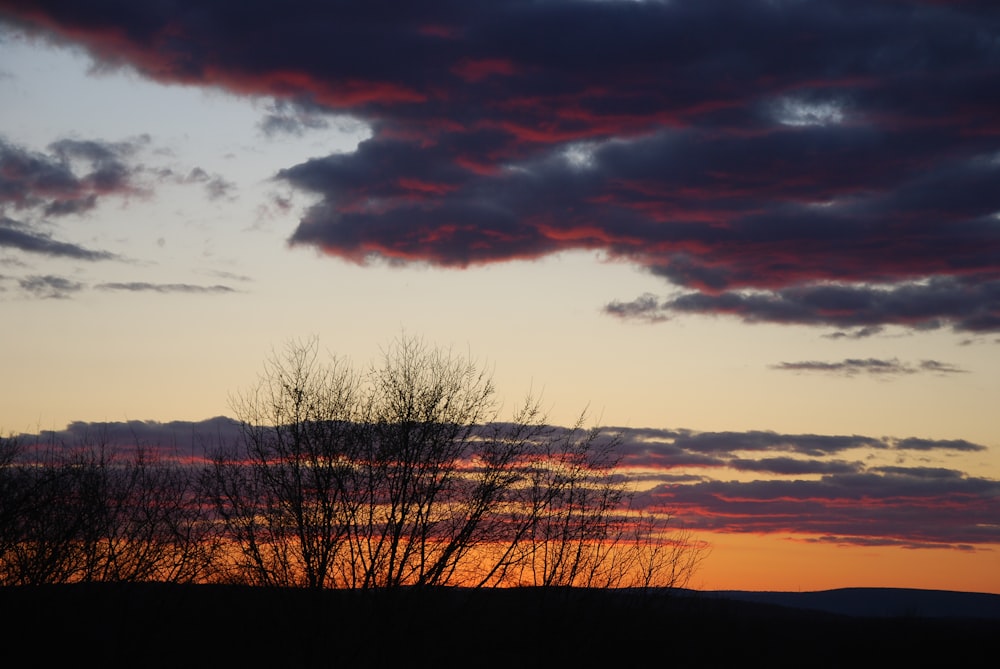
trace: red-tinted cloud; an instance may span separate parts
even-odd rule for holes
[[[683,526],[699,532],[785,534],[805,540],[864,545],[896,545],[914,548],[971,549],[1000,544],[1000,481],[930,464],[956,454],[985,451],[984,446],[962,440],[871,437],[860,435],[783,434],[763,431],[706,433],[687,430],[620,428],[606,428],[603,438],[616,438],[623,472],[642,485],[634,503],[638,509],[666,509],[675,513]],[[48,444],[104,446],[112,449],[142,447],[158,457],[202,464],[213,447],[237,442],[241,428],[237,421],[220,417],[200,422],[174,422],[72,423],[62,431],[20,436],[22,443],[44,450]],[[886,454],[897,465],[874,465],[870,458],[851,459],[856,452]],[[566,428],[552,426],[551,437],[564,437]]]
[[[948,548],[965,550],[969,547],[1000,543],[1000,530],[995,521],[1000,509],[1000,482],[966,475],[954,470],[927,470],[920,468],[893,468],[886,470],[825,474],[817,479],[800,478],[743,482],[711,480],[685,485],[665,484],[642,496],[646,504],[674,509],[694,526],[710,531],[740,533],[778,533],[810,537],[836,537],[838,543],[851,544],[883,542],[915,548]]]
[[[348,113],[370,124],[374,133],[354,154],[334,155],[277,170],[278,179],[318,197],[289,240],[359,263],[378,258],[460,267],[594,248],[643,267],[689,294],[608,304],[609,313],[660,320],[684,313],[724,314],[756,321],[873,328],[888,324],[980,331],[1000,331],[1000,309],[995,286],[1000,277],[1000,130],[995,109],[1000,108],[1000,8],[993,3],[869,2],[780,3],[760,1],[678,0],[668,3],[584,2],[505,3],[492,0],[354,3],[183,2],[151,3],[0,0],[0,9],[13,21],[84,47],[106,65],[127,65],[156,80],[223,88],[240,94],[272,96],[319,111]],[[829,308],[818,303],[832,291],[856,303]],[[959,309],[937,303],[942,290],[961,297]]]
[[[878,438],[855,435],[780,434],[771,432],[729,432],[711,433],[658,429],[623,429],[618,433],[626,468],[642,473],[641,480],[649,489],[639,495],[639,506],[672,509],[692,528],[720,532],[780,534],[847,544],[881,543],[916,548],[962,548],[1000,543],[1000,528],[995,521],[1000,508],[1000,482],[944,467],[927,466],[933,459],[962,452],[984,451],[986,447],[962,440],[932,440],[917,438]],[[851,451],[892,454],[895,466],[871,465],[869,458],[850,460]],[[730,473],[734,471],[744,474],[739,480]]]

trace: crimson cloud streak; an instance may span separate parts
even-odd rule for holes
[[[276,98],[314,114],[348,114],[368,124],[373,134],[352,153],[328,155],[277,170],[275,178],[316,197],[288,241],[359,263],[382,260],[460,267],[586,249],[641,266],[667,282],[667,293],[612,302],[604,308],[611,315],[655,321],[685,313],[722,314],[752,321],[830,326],[869,334],[889,325],[981,332],[1000,330],[1000,6],[978,1],[831,0],[823,3],[774,0],[638,2],[452,0],[353,2],[165,2],[0,0],[3,19],[59,40],[83,46],[104,66],[128,66],[153,79]]]
[[[635,508],[673,513],[678,525],[699,533],[727,533],[787,536],[809,542],[967,551],[992,550],[1000,540],[1000,481],[976,476],[948,466],[948,458],[985,452],[987,447],[969,441],[839,435],[784,434],[767,431],[731,432],[703,432],[681,429],[607,427],[602,437],[616,440],[622,456],[621,469],[636,485]],[[202,466],[212,447],[239,442],[240,424],[231,418],[220,417],[196,422],[131,421],[107,423],[73,422],[63,430],[20,436],[23,443],[40,449],[98,445],[109,449],[143,447],[149,456]],[[568,428],[551,427],[555,434]]]

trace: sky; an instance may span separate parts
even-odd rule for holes
[[[527,393],[541,394],[553,424],[570,426],[581,412],[622,439],[624,464],[640,483],[639,504],[673,510],[676,521],[713,547],[692,585],[703,589],[810,590],[857,586],[930,588],[1000,593],[1000,123],[1000,8],[987,0],[670,0],[455,0],[342,2],[0,1],[0,432],[76,438],[98,428],[181,446],[231,427],[232,397],[256,382],[266,356],[290,342],[314,338],[331,354],[365,365],[402,333],[472,357],[493,371],[501,402],[511,412]]]

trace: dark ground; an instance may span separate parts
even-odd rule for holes
[[[1000,618],[926,614],[911,610],[889,615],[851,615],[763,602],[744,601],[735,593],[679,593],[522,589],[479,591],[453,590],[408,590],[392,592],[309,591],[200,585],[196,586],[82,584],[0,589],[0,663],[10,667],[295,667],[473,667],[662,666],[730,667],[735,666],[860,667],[886,663],[920,666],[982,666],[982,661],[994,661],[1000,638]]]

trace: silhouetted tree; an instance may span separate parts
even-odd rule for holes
[[[338,563],[346,549],[350,524],[363,500],[358,498],[362,445],[360,379],[349,366],[337,360],[325,363],[318,361],[316,342],[288,345],[282,356],[272,355],[256,388],[233,399],[233,407],[242,429],[241,442],[217,449],[202,482],[207,495],[236,549],[230,553],[230,578],[254,584],[306,586],[316,588],[344,585]]]
[[[471,360],[426,347],[416,339],[400,339],[386,353],[382,365],[369,371],[369,391],[364,411],[365,437],[362,441],[366,499],[350,526],[352,543],[362,586],[437,585],[449,582],[462,558],[480,537],[479,529],[502,489],[495,468],[505,457],[483,439],[477,428],[497,417],[492,379]]]
[[[257,386],[232,402],[243,429],[239,442],[216,449],[203,480],[204,488],[233,546],[228,567],[229,579],[252,584],[361,588],[459,584],[486,586],[533,584],[615,587],[634,581],[650,584],[661,570],[663,553],[649,552],[660,537],[651,530],[640,536],[629,507],[629,482],[617,472],[617,442],[579,424],[568,430],[549,427],[537,401],[529,397],[509,422],[501,422],[491,377],[473,361],[404,336],[393,343],[379,363],[359,373],[342,360],[319,361],[317,341],[290,343],[282,354],[270,356]]]
[[[139,446],[129,454],[102,442],[72,446],[48,444],[19,449],[0,469],[0,584],[45,584],[88,581],[142,581],[193,582],[207,579],[214,561],[215,533],[198,494],[192,469],[155,461]]]
[[[164,461],[138,443],[129,450],[109,449],[104,443],[80,452],[75,466],[80,470],[80,508],[87,521],[82,523],[80,541],[84,561],[79,581],[134,582],[151,581],[181,583],[203,580],[210,575],[215,556],[216,536],[200,498],[195,472],[191,468]]]
[[[18,518],[25,500],[15,465],[16,460],[21,450],[21,445],[16,437],[0,437],[0,583],[5,582],[3,569],[6,561],[6,556],[10,555],[17,542],[17,532]]]
[[[6,530],[7,537],[0,555],[0,575],[4,584],[27,585],[69,582],[80,575],[83,560],[80,539],[84,524],[93,519],[81,503],[82,481],[87,474],[57,457],[54,450],[48,449],[43,452],[32,451],[29,461],[16,460],[5,467],[5,505],[12,510]],[[18,455],[26,455],[23,449]]]

